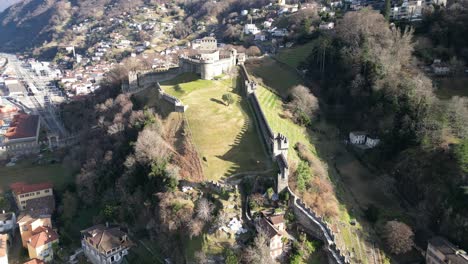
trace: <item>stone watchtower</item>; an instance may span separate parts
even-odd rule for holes
[[[138,88],[138,73],[134,71],[130,71],[128,74],[129,84],[129,89],[130,91],[134,90]]]
[[[289,142],[286,136],[278,132],[274,139],[273,146],[273,156],[276,160],[278,164],[280,170],[277,176],[276,182],[277,184],[277,193],[279,193],[286,189],[288,185],[289,175],[289,165],[287,159],[288,152],[289,146]]]
[[[276,157],[279,155],[283,154],[286,158],[287,157],[289,146],[289,142],[286,136],[278,132],[274,140],[273,147],[273,156]]]

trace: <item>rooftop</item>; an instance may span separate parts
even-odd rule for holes
[[[16,139],[36,137],[38,133],[38,128],[40,123],[38,115],[19,114],[14,116],[12,121],[5,135],[9,140]]]
[[[450,263],[457,264],[468,264],[468,256],[465,251],[462,250],[457,247],[444,238],[442,237],[435,237],[430,240],[429,239],[429,244],[437,250],[444,254],[447,259],[448,259]]]
[[[111,225],[109,226],[100,224],[81,231],[83,239],[84,239],[99,250],[103,254],[115,248],[121,247],[130,247],[131,243],[128,239],[126,233],[122,231],[119,226]]]
[[[32,259],[22,264],[42,264],[46,263],[41,260],[35,258],[33,259]]]
[[[4,221],[3,222],[7,221],[12,220],[14,214],[11,212],[7,212],[9,213],[4,213],[0,214],[0,221]]]
[[[14,193],[16,195],[33,192],[48,189],[53,188],[53,185],[50,183],[45,183],[29,184],[22,182],[17,182],[12,184],[11,183],[10,187]]]
[[[28,244],[35,248],[42,246],[55,241],[58,240],[59,236],[58,235],[52,228],[48,227],[43,227],[41,226],[32,231],[34,232],[32,233],[37,233],[31,237],[28,242]]]

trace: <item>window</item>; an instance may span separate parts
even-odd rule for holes
[[[48,193],[49,193],[49,189],[48,189],[43,192]]]
[[[40,193],[40,191],[36,192],[36,195],[39,195]]]
[[[25,197],[29,197],[29,193],[24,195]]]
[[[24,196],[25,195],[20,195],[20,198],[23,198]]]
[[[27,202],[25,201],[21,201],[21,204],[25,204]]]

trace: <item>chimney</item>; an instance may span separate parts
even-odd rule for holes
[[[109,226],[109,224],[106,220],[106,228],[110,227]]]

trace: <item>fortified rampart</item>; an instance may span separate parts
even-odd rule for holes
[[[129,83],[122,85],[122,90],[125,92],[135,93],[142,90],[152,87],[156,88],[158,95],[159,99],[164,100],[174,106],[174,111],[179,112],[185,112],[188,106],[183,104],[179,99],[171,95],[166,93],[162,88],[159,83],[159,76],[163,80],[167,80],[176,77],[179,71],[174,68],[163,72],[159,71],[152,71],[130,72],[128,76]]]
[[[289,170],[287,159],[287,154],[289,146],[288,139],[283,135],[279,133],[275,135],[268,122],[263,111],[255,92],[256,88],[256,83],[250,77],[244,65],[240,65],[240,71],[243,78],[247,96],[252,107],[260,132],[262,138],[272,158],[277,161],[280,172],[277,177],[276,182],[277,184],[276,188],[278,193],[286,189],[291,194],[292,206],[298,221],[306,230],[310,234],[324,241],[329,257],[329,263],[351,263],[336,246],[335,240],[335,236],[333,232],[326,222],[311,209],[306,206],[300,199],[290,188],[288,184]]]

